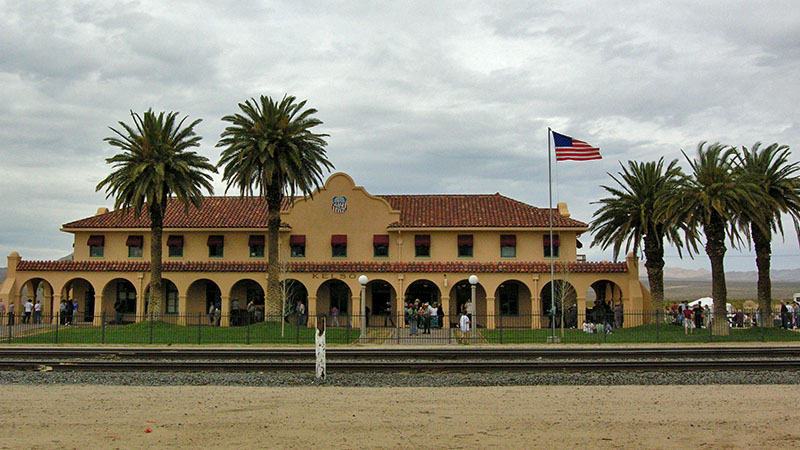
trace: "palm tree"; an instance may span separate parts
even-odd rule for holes
[[[783,229],[781,221],[781,213],[787,213],[792,219],[800,240],[800,180],[798,163],[788,163],[790,153],[789,147],[775,143],[762,149],[761,142],[756,142],[749,151],[745,146],[736,156],[738,177],[749,181],[759,189],[763,199],[752,208],[745,209],[739,218],[740,230],[750,235],[756,251],[756,263],[758,272],[757,293],[759,308],[762,312],[762,317],[768,317],[771,310],[771,290],[770,267],[772,233],[776,231],[783,236]],[[772,320],[762,320],[766,326],[772,326]]]
[[[629,161],[627,167],[621,164],[622,170],[617,177],[609,174],[619,187],[602,186],[611,196],[594,203],[602,205],[594,214],[590,229],[594,235],[593,245],[599,245],[604,249],[613,244],[614,259],[618,257],[621,248],[624,242],[626,254],[631,250],[635,255],[642,244],[646,260],[645,265],[651,292],[652,305],[658,314],[662,311],[664,297],[663,276],[664,258],[664,239],[676,245],[680,251],[682,241],[678,233],[679,227],[667,226],[665,216],[656,209],[656,204],[675,194],[683,174],[675,159],[664,168],[664,159],[660,158],[657,162],[643,162]]]
[[[727,235],[735,245],[741,243],[741,238],[734,224],[743,210],[756,204],[760,200],[756,187],[746,180],[738,180],[733,166],[737,149],[718,143],[707,145],[702,141],[698,146],[696,159],[691,159],[682,151],[692,170],[692,175],[684,177],[680,191],[657,207],[663,207],[667,216],[671,219],[671,225],[683,223],[687,228],[686,238],[691,250],[696,251],[699,237],[697,230],[701,227],[706,239],[705,250],[710,260],[712,276],[713,319],[713,335],[728,335],[729,331],[726,318],[727,291],[725,282],[724,257],[727,250],[725,240]]]
[[[267,199],[268,211],[268,269],[267,300],[268,314],[280,315],[280,273],[278,241],[280,225],[280,209],[285,195],[293,197],[298,190],[307,195],[322,184],[323,169],[331,170],[333,166],[327,159],[325,150],[327,134],[315,134],[311,129],[323,122],[311,116],[318,111],[312,108],[304,109],[306,101],[295,103],[295,96],[285,96],[279,103],[266,96],[261,96],[259,100],[251,99],[238,105],[242,112],[222,117],[223,121],[231,123],[222,133],[217,147],[224,147],[217,167],[224,167],[223,180],[227,181],[227,187],[236,186],[242,196],[256,194]]]
[[[195,135],[194,128],[202,119],[198,119],[184,127],[185,117],[177,122],[178,112],[156,114],[149,108],[142,116],[132,111],[133,127],[119,121],[122,131],[109,127],[117,136],[105,138],[109,145],[119,148],[123,152],[105,160],[115,169],[97,185],[96,190],[106,189],[107,197],[115,196],[115,209],[132,207],[137,218],[146,207],[150,221],[151,234],[150,295],[148,310],[156,320],[160,317],[162,290],[162,238],[163,222],[168,200],[173,195],[188,209],[189,205],[199,206],[203,198],[202,189],[213,192],[210,172],[216,172],[215,167],[204,157],[186,149],[199,146],[200,136]]]

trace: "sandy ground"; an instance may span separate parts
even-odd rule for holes
[[[160,448],[167,447],[312,448],[589,448],[797,448],[800,444],[800,386],[664,386],[389,388],[297,387],[214,387],[45,386],[0,385],[0,448]],[[715,400],[720,391],[726,399]]]

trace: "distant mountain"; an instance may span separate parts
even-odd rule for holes
[[[705,269],[686,269],[674,267],[664,267],[664,279],[673,280],[711,281],[711,272]],[[771,272],[771,280],[777,282],[781,281],[790,282],[800,281],[800,269],[773,269]],[[726,274],[726,281],[757,281],[758,275],[756,271],[728,271]],[[640,278],[647,279],[647,271],[640,262]]]

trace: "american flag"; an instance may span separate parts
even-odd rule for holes
[[[585,142],[580,140],[574,139],[568,136],[557,133],[552,131],[555,147],[556,161],[571,160],[580,161],[601,159],[598,147],[593,147]]]

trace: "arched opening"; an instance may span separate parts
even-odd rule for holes
[[[531,324],[531,293],[527,286],[522,282],[515,280],[507,280],[500,284],[497,289],[495,295],[497,311],[489,314],[497,314],[498,318],[495,326],[501,326],[505,328],[530,328]]]
[[[587,289],[586,298],[586,308],[585,313],[586,321],[596,324],[608,323],[615,327],[621,327],[624,320],[624,315],[622,309],[622,289],[615,283],[608,280],[597,280]]]
[[[453,285],[450,292],[450,324],[452,329],[458,327],[459,318],[464,308],[467,308],[467,303],[471,301],[471,285],[467,279],[460,281]],[[493,311],[491,312],[487,311],[486,298],[487,296],[484,288],[479,282],[476,286],[475,310],[478,317],[471,317],[471,323],[478,327],[486,327],[487,321],[487,314],[497,314]]]
[[[189,287],[187,291],[186,306],[187,313],[190,317],[197,316],[206,316],[208,324],[213,325],[219,325],[221,318],[221,291],[218,285],[214,281],[207,279],[200,279],[193,282]]]
[[[297,316],[301,308],[305,317],[301,320],[307,324],[308,308],[308,292],[303,283],[295,279],[286,279],[281,281],[280,287],[283,305],[283,316],[284,320],[289,320],[289,317]],[[271,320],[280,320],[276,317]]]
[[[370,310],[368,326],[374,326],[395,327],[397,314],[395,310],[396,296],[396,292],[389,282],[382,280],[372,280],[366,286],[366,303]]]
[[[112,323],[118,324],[130,323],[136,321],[137,309],[137,292],[135,286],[129,280],[119,278],[110,281],[106,284],[103,290],[102,299],[103,310],[111,312],[114,316]]]
[[[18,308],[15,311],[16,317],[12,319],[9,315],[9,320],[25,324],[39,324],[50,321],[43,316],[48,312],[58,311],[58,305],[53,305],[53,289],[51,284],[46,280],[42,278],[33,278],[22,284],[20,291]]]
[[[174,322],[174,318],[178,317],[179,311],[179,294],[177,286],[170,280],[162,277],[162,289],[161,296],[162,302],[159,313],[164,321]],[[145,308],[146,314],[150,315],[150,285],[148,284],[145,288]]]
[[[554,324],[557,328],[562,326],[562,316],[564,328],[573,328],[577,327],[577,293],[574,287],[568,282],[564,280],[555,280],[555,288],[551,294],[551,283],[547,282],[543,287],[540,293],[541,302],[542,324],[542,328],[550,328]],[[550,308],[555,304],[554,316]]]
[[[244,279],[237,282],[232,286],[230,296],[230,325],[235,326],[246,325],[249,323],[259,322],[264,320],[265,295],[263,287],[257,282],[251,279]]]
[[[317,289],[317,313],[331,316],[330,326],[344,326],[349,323],[348,320],[349,315],[353,314],[358,315],[361,311],[351,311],[351,302],[352,294],[348,285],[344,281],[333,279],[325,282]]]
[[[75,320],[83,322],[92,322],[95,314],[95,303],[96,301],[94,288],[92,284],[83,278],[76,278],[67,282],[62,289],[61,298],[70,300],[78,303],[77,314],[73,311],[73,316]]]

